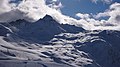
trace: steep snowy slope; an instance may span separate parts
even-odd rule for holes
[[[108,30],[104,31],[97,31],[99,30],[93,31],[89,31],[85,30],[81,27],[77,27],[73,25],[66,24],[62,24],[55,21],[51,16],[47,15],[42,19],[41,19],[34,23],[31,23],[24,20],[18,20],[13,22],[7,23],[1,23],[0,26],[0,59],[3,61],[0,61],[0,65],[4,67],[8,67],[8,66],[4,64],[7,64],[12,67],[16,67],[17,66],[23,67],[30,66],[30,63],[34,63],[32,67],[36,65],[46,67],[57,67],[61,66],[66,67],[119,67],[120,65],[120,45],[119,47],[120,39],[120,32],[118,31],[112,31]],[[20,62],[21,66],[19,64],[17,65],[15,64]],[[4,62],[7,60],[9,60],[8,62]],[[13,63],[10,62],[13,61]],[[12,63],[13,65],[13,66],[11,65]]]

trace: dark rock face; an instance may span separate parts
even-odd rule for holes
[[[34,23],[30,23],[24,20],[20,20],[13,22],[10,23],[11,25],[12,26],[19,30],[20,31],[15,31],[15,33],[16,33],[24,38],[32,39],[30,38],[37,40],[44,41],[48,41],[54,37],[54,35],[56,35],[62,33],[66,33],[64,32],[69,33],[77,33],[84,30],[85,29],[74,26],[66,24],[65,25],[61,24],[60,24],[54,20],[51,16],[47,15],[42,19],[41,19]]]

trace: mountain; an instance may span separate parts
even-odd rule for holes
[[[73,25],[66,24],[62,24],[53,19],[51,16],[47,15],[44,18],[37,21],[33,23],[23,20],[19,20],[7,23],[0,23],[0,67],[29,67],[63,67],[61,66],[66,67],[119,67],[120,65],[120,44],[119,46],[120,40],[120,33],[119,31],[105,30],[96,30],[92,31],[86,30],[81,27],[77,27]]]

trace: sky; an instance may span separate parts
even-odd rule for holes
[[[81,27],[87,30],[119,30],[120,32],[120,0],[0,0],[0,23],[15,21],[21,19],[23,19],[30,22],[35,22],[44,17],[46,16],[44,15],[49,15],[55,20],[59,23],[65,24],[74,25],[78,27]]]
[[[100,12],[104,12],[105,10],[109,9],[109,6],[114,3],[116,2],[120,3],[120,0],[112,0],[112,2],[108,3],[100,1],[100,0],[97,2],[96,3],[91,1],[92,0],[60,0],[58,1],[62,2],[63,6],[61,9],[62,13],[69,16],[76,18],[75,15],[77,13],[83,13],[87,14],[85,13],[92,14],[90,13],[95,14],[96,14]]]
[[[76,16],[77,13],[90,14],[96,14],[102,12],[103,12],[108,9],[109,9],[109,6],[114,3],[116,2],[120,3],[120,0],[45,0],[48,2],[52,1],[59,2],[60,3],[61,1],[62,7],[60,9],[62,14],[63,13],[65,15],[70,16],[77,19],[79,18],[77,17]],[[16,2],[21,1],[23,0],[12,0],[12,2]]]

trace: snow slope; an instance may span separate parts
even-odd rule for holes
[[[44,18],[39,20],[34,23],[31,23],[27,21],[23,20],[19,20],[7,23],[0,23],[0,66],[3,67],[19,67],[17,66],[24,67],[28,66],[35,67],[33,66],[37,67],[37,65],[41,67],[57,67],[61,66],[66,67],[119,67],[120,65],[120,45],[119,47],[120,39],[120,33],[119,31],[103,30],[97,30],[91,31],[83,29],[82,27],[70,24],[63,24],[58,22],[48,15],[47,14]]]

